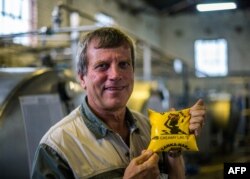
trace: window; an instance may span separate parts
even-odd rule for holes
[[[227,45],[227,41],[224,39],[216,39],[214,40],[196,40],[194,45],[195,55],[195,62],[196,76],[199,77],[203,77],[208,76],[212,77],[219,76],[226,76],[228,73],[228,66]]]
[[[1,26],[0,31],[0,35],[4,35],[8,34],[19,33],[27,32],[31,30],[31,24],[30,11],[31,13],[30,6],[30,0],[0,0],[0,22]],[[29,44],[29,41],[27,37],[23,38],[19,37],[16,37],[12,40],[16,43],[25,44]]]

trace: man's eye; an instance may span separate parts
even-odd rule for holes
[[[130,65],[130,63],[128,62],[122,62],[118,65],[123,69],[128,68]]]
[[[100,64],[96,66],[96,69],[104,70],[108,68],[108,64]]]

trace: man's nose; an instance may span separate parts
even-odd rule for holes
[[[120,70],[119,66],[115,65],[113,65],[110,70],[110,75],[109,73],[110,79],[116,80],[121,78],[121,68]]]

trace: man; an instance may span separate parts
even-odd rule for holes
[[[126,105],[133,90],[134,78],[134,63],[135,55],[133,43],[130,38],[118,29],[109,27],[103,27],[88,33],[80,43],[78,57],[78,74],[81,86],[86,90],[86,96],[82,104],[49,130],[42,139],[39,145],[35,156],[32,173],[32,178],[120,178],[128,179],[131,178],[147,178],[151,179],[158,178],[177,178],[184,178],[185,175],[183,158],[181,154],[171,150],[171,154],[159,154],[146,150],[150,141],[150,127],[148,119],[140,113],[129,110]],[[200,100],[190,109],[191,118],[189,127],[191,132],[196,132],[200,130],[204,121],[205,109],[203,102]]]

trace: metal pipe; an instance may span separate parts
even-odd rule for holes
[[[149,45],[145,43],[143,45],[143,76],[144,80],[151,80],[151,67],[152,69],[151,60],[152,60],[151,55],[152,57],[151,53],[151,49]]]

